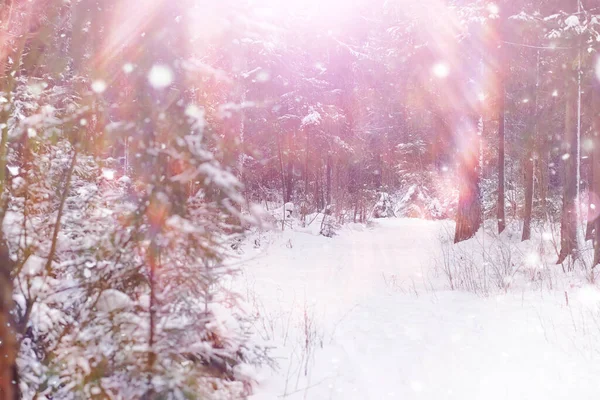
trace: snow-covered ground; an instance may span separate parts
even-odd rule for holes
[[[596,399],[600,394],[600,292],[593,286],[571,283],[568,279],[518,286],[507,291],[493,289],[486,295],[450,290],[447,279],[433,267],[441,255],[440,237],[448,236],[452,223],[407,219],[376,220],[373,227],[348,224],[333,239],[319,236],[309,230],[296,229],[257,235],[247,242],[242,255],[244,268],[241,284],[250,306],[257,315],[255,327],[257,338],[274,347],[272,353],[279,365],[278,371],[263,371],[253,400],[288,399],[462,399]],[[531,254],[512,254],[516,266]],[[563,275],[561,266],[553,266],[557,276]]]

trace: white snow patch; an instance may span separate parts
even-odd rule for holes
[[[576,27],[580,25],[580,21],[577,15],[571,15],[565,19],[565,25],[569,28],[571,28]]]
[[[26,183],[25,179],[22,177],[18,176],[13,178],[12,183],[13,190],[18,191],[23,188],[25,187]]]
[[[19,175],[20,169],[18,166],[7,166],[9,172],[13,177]]]
[[[131,178],[129,176],[123,175],[118,180],[119,183],[126,184],[130,184],[131,182]]]
[[[23,265],[23,272],[28,275],[32,276],[40,274],[43,270],[47,260],[43,258],[36,255],[31,255]]]
[[[97,304],[97,309],[102,312],[112,312],[118,310],[126,309],[130,307],[133,303],[127,294],[115,289],[105,289],[100,295]]]
[[[166,224],[167,226],[178,230],[184,233],[203,233],[205,229],[199,226],[195,226],[192,222],[184,218],[177,215],[173,215],[166,220]]]
[[[321,116],[319,112],[313,109],[311,109],[309,113],[302,119],[301,124],[302,127],[314,125],[319,125],[321,121]]]
[[[486,297],[446,289],[445,278],[434,273],[433,258],[441,255],[440,237],[453,231],[454,225],[448,222],[388,218],[376,221],[372,227],[348,225],[332,238],[314,235],[298,228],[257,234],[258,246],[252,237],[243,248],[247,260],[240,286],[249,292],[248,300],[255,307],[257,338],[277,347],[272,355],[280,362],[277,372],[261,371],[260,385],[251,400],[284,398],[289,400],[448,399],[452,398],[470,400],[595,398],[600,389],[597,377],[600,373],[600,331],[589,315],[600,302],[600,292],[594,285],[579,289],[553,281],[554,289],[509,291]],[[529,241],[514,250],[521,253],[513,261],[538,263],[540,256]],[[477,240],[463,243],[465,250],[476,253]],[[570,306],[565,307],[565,291],[574,291]],[[495,262],[487,253],[487,264]],[[486,237],[486,243],[496,239]]]
[[[578,291],[577,296],[577,300],[585,306],[589,308],[596,308],[600,307],[600,290],[595,286],[589,285],[585,285]]]
[[[112,169],[104,168],[102,170],[102,175],[105,179],[109,180],[113,180],[115,177],[116,171]]]
[[[204,109],[197,106],[193,104],[191,104],[186,107],[185,111],[185,115],[192,119],[192,128],[202,134],[204,130],[206,124],[205,117],[205,113]]]

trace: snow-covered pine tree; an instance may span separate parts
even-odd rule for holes
[[[197,78],[185,68],[190,54],[181,37],[183,29],[170,25],[179,14],[177,8],[163,4],[146,15],[153,32],[142,36],[134,23],[126,25],[138,39],[127,43],[132,55],[145,48],[137,58],[123,61],[108,56],[122,38],[115,33],[122,24],[113,25],[115,15],[135,17],[123,2],[106,2],[103,8],[92,7],[95,2],[84,1],[73,4],[60,2],[38,10],[44,17],[21,44],[26,51],[11,53],[6,67],[15,72],[9,86],[3,92],[3,178],[3,231],[14,266],[5,269],[4,287],[14,285],[16,341],[3,335],[8,355],[19,353],[20,390],[25,399],[43,396],[50,398],[240,398],[249,392],[245,364],[268,360],[248,340],[244,313],[238,307],[238,296],[228,288],[234,269],[224,264],[231,238],[240,232],[241,222],[251,222],[239,213],[242,204],[241,185],[228,167],[216,159],[212,151],[221,133],[208,125],[203,107],[192,95]],[[45,56],[63,54],[67,63],[28,58],[41,40],[45,43]],[[124,146],[133,158],[128,169],[120,166]],[[10,318],[10,299],[2,303],[2,317]],[[105,54],[105,58],[92,58],[89,54]],[[57,36],[64,39],[56,42],[46,39]],[[218,102],[206,105],[217,109]],[[13,393],[18,389],[9,380]]]

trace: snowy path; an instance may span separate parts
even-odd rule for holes
[[[252,259],[247,264],[246,283],[252,303],[262,317],[256,327],[261,337],[277,347],[275,353],[280,369],[275,373],[264,377],[254,400],[285,398],[294,399],[494,399],[590,399],[600,397],[600,316],[577,305],[564,306],[564,292],[524,292],[480,298],[472,294],[443,290],[444,282],[432,275],[432,257],[437,253],[438,237],[449,224],[416,220],[381,220],[374,229],[353,230],[345,229],[339,236],[329,239],[302,232],[288,232],[257,249],[246,249]]]

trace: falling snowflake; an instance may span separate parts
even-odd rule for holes
[[[123,68],[122,68],[125,73],[128,74],[132,72],[133,72],[134,68],[133,64],[129,63],[127,63],[123,65]]]

